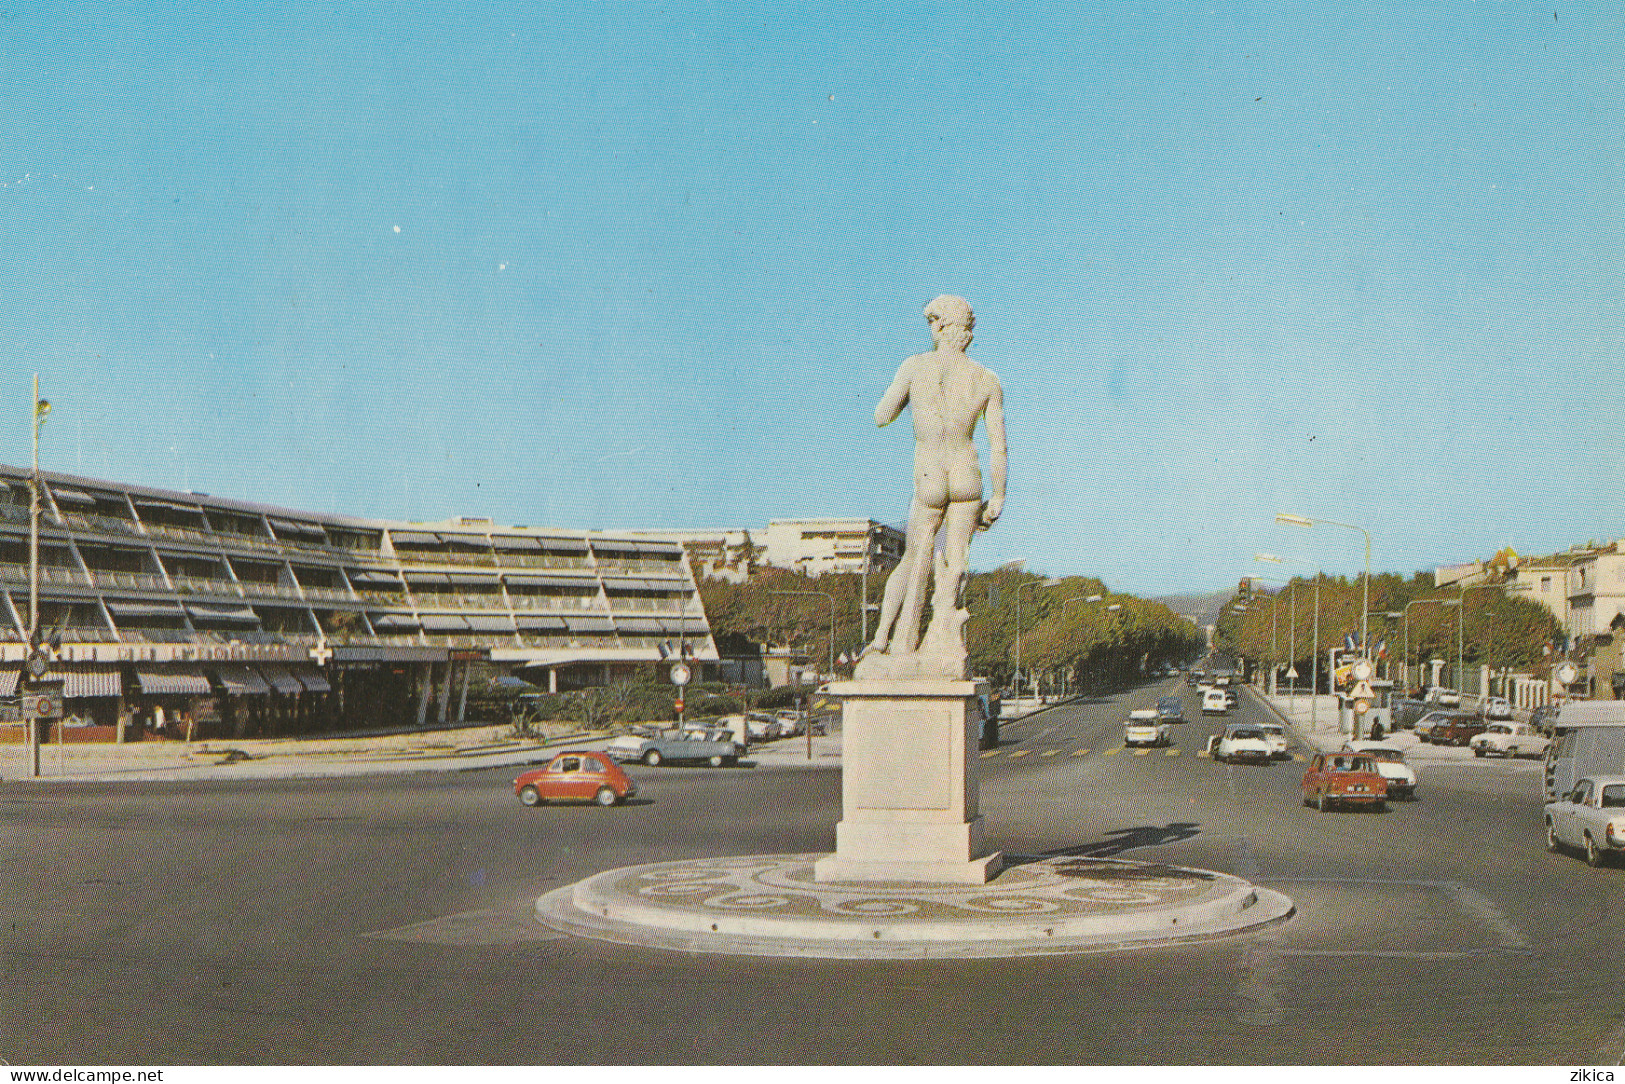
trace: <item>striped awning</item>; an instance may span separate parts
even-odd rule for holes
[[[328,693],[332,691],[331,685],[322,673],[315,667],[300,666],[291,668],[290,672],[304,687],[307,691],[315,693]]]
[[[15,693],[21,670],[0,670],[0,696],[9,696]]]
[[[217,680],[228,695],[238,696],[245,695],[267,695],[271,689],[254,669],[244,665],[226,665],[215,667],[213,672]]]
[[[301,695],[305,690],[305,686],[284,668],[270,665],[261,665],[258,669],[260,674],[275,692],[284,695]]]
[[[118,666],[114,664],[59,664],[46,671],[43,681],[64,681],[64,698],[68,699],[92,697],[119,697],[123,690]]]
[[[178,668],[163,670],[137,667],[136,679],[142,693],[149,695],[209,695],[212,691],[209,681],[199,670],[187,668]]]

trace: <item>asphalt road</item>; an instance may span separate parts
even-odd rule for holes
[[[1424,764],[1420,800],[1375,812],[1321,813],[1300,804],[1301,762],[1226,767],[1197,754],[1222,721],[1200,719],[1190,690],[1168,683],[1050,711],[1005,728],[1003,745],[983,759],[982,803],[993,845],[1009,852],[1121,855],[1229,871],[1292,896],[1299,912],[1287,923],[1225,942],[1051,958],[900,963],[737,958],[666,953],[559,937],[530,919],[535,895],[611,866],[706,855],[830,851],[840,810],[836,770],[636,768],[641,798],[631,806],[522,808],[511,795],[512,770],[332,780],[201,784],[0,784],[0,990],[0,1059],[14,1064],[383,1063],[1615,1064],[1625,1041],[1625,867],[1598,869],[1542,849],[1538,763]],[[1121,718],[1171,690],[1190,706],[1174,748],[1141,755],[1121,749]],[[1233,719],[1265,711],[1246,698]]]

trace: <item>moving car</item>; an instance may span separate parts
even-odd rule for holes
[[[1433,710],[1425,714],[1416,721],[1415,728],[1416,737],[1423,742],[1432,742],[1435,728],[1441,728],[1461,712],[1453,710]]]
[[[1372,758],[1387,787],[1388,798],[1415,799],[1419,780],[1414,771],[1405,760],[1403,752],[1378,740],[1346,741],[1343,751],[1362,753]]]
[[[1435,745],[1467,746],[1472,738],[1483,732],[1487,725],[1483,719],[1476,715],[1464,713],[1454,713],[1451,717],[1431,728],[1428,735],[1428,740]]]
[[[656,766],[666,761],[704,761],[715,767],[734,764],[745,751],[744,747],[733,740],[728,731],[719,729],[684,728],[661,730],[647,736],[633,734],[614,738],[606,749],[608,756],[618,761],[639,761],[650,766]]]
[[[1172,744],[1172,725],[1168,720],[1160,718],[1156,709],[1133,709],[1124,726],[1124,745],[1129,746],[1142,746],[1146,747],[1161,746]]]
[[[1625,776],[1598,776],[1581,778],[1570,792],[1545,805],[1547,848],[1555,853],[1564,845],[1581,849],[1589,866],[1600,866],[1612,855],[1625,851]]]
[[[1486,721],[1509,721],[1513,719],[1513,710],[1509,701],[1502,697],[1488,697],[1482,702],[1481,713]]]
[[[1163,697],[1158,700],[1156,712],[1158,717],[1174,723],[1183,723],[1183,707],[1181,699],[1177,697]]]
[[[616,763],[603,754],[581,751],[566,751],[558,754],[544,767],[523,773],[514,782],[514,792],[524,806],[533,807],[555,800],[593,801],[602,806],[611,806],[636,794],[637,786]]]
[[[1228,702],[1224,690],[1217,688],[1208,688],[1203,691],[1201,711],[1204,715],[1213,714],[1224,715],[1228,710]]]
[[[1368,805],[1378,809],[1384,808],[1387,796],[1387,786],[1372,757],[1364,752],[1318,753],[1312,760],[1300,783],[1304,803],[1314,805],[1323,812],[1340,805]]]
[[[1209,752],[1214,760],[1222,763],[1241,762],[1268,763],[1274,758],[1273,749],[1263,729],[1256,724],[1232,723],[1220,734],[1209,739]]]
[[[1549,739],[1534,731],[1530,726],[1510,721],[1493,721],[1488,723],[1484,731],[1472,737],[1468,742],[1475,756],[1479,757],[1494,756],[1508,757],[1529,756],[1543,756],[1551,743]]]
[[[1277,759],[1290,759],[1289,741],[1283,725],[1278,723],[1265,722],[1256,724],[1263,733],[1272,750],[1272,755]]]

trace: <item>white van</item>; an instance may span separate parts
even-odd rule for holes
[[[1224,715],[1228,710],[1228,701],[1224,690],[1220,688],[1208,688],[1203,691],[1201,712],[1205,715],[1213,714]]]

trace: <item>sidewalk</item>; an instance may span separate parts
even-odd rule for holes
[[[171,781],[314,778],[435,771],[465,771],[496,767],[522,767],[546,762],[554,753],[566,749],[597,750],[605,748],[613,736],[607,732],[580,732],[547,739],[514,739],[506,737],[512,727],[504,725],[350,738],[213,739],[199,742],[147,741],[121,744],[88,743],[48,744],[41,747],[39,777],[30,776],[23,745],[0,746],[0,782]],[[805,735],[751,746],[742,761],[746,767],[827,767],[840,764],[841,738],[838,734],[812,737],[810,759]]]
[[[1246,686],[1250,694],[1280,717],[1299,741],[1313,752],[1338,751],[1351,735],[1338,729],[1337,697],[1322,694],[1313,700],[1306,694],[1300,694],[1295,699],[1283,694],[1271,698],[1252,686]],[[1457,762],[1473,763],[1476,759],[1469,748],[1438,746],[1422,743],[1412,730],[1401,729],[1384,736],[1384,743],[1402,752],[1411,764]],[[1481,763],[1505,764],[1500,759]]]

